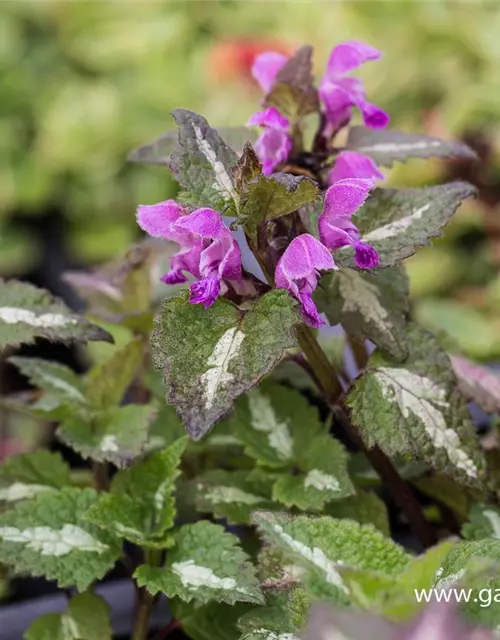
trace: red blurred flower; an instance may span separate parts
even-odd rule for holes
[[[287,55],[291,55],[297,47],[291,44],[274,39],[267,39],[247,37],[227,40],[215,44],[209,52],[208,61],[208,70],[211,76],[217,81],[226,81],[240,78],[254,82],[250,72],[254,60],[257,55],[266,51],[275,51]]]

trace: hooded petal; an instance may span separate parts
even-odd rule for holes
[[[302,234],[294,239],[287,248],[278,262],[275,273],[275,280],[278,288],[289,288],[290,283],[308,278],[311,274],[315,274],[317,270],[326,270],[336,268],[331,254],[325,246],[310,234]]]
[[[269,107],[262,111],[254,113],[247,122],[246,126],[261,126],[286,132],[289,130],[290,124],[289,120],[285,117],[274,107]]]
[[[255,150],[262,165],[262,172],[266,175],[271,174],[278,165],[286,161],[292,149],[292,143],[287,133],[281,130],[271,129],[267,129],[261,133],[255,144]]]
[[[172,225],[187,214],[181,205],[173,200],[168,200],[152,205],[139,205],[137,212],[137,221],[139,226],[152,237],[157,237],[187,245],[185,235],[176,233]]]
[[[343,151],[337,157],[334,166],[328,175],[327,181],[330,186],[340,180],[348,178],[355,178],[370,179],[374,181],[384,179],[384,175],[378,168],[374,161],[369,157],[363,154],[351,151]]]
[[[384,54],[375,48],[362,42],[356,41],[347,41],[334,47],[331,53],[328,61],[326,74],[332,77],[339,77],[357,68],[366,62],[379,59]]]
[[[275,272],[275,282],[277,287],[287,289],[299,300],[306,322],[315,327],[321,326],[323,322],[320,318],[311,296],[317,284],[318,271],[337,268],[329,251],[317,240],[311,234],[302,234],[294,239],[287,248],[278,262]]]
[[[199,241],[206,239],[214,239],[231,236],[229,229],[223,224],[221,213],[209,208],[199,208],[189,215],[179,219],[174,226],[174,230],[179,233],[188,233],[198,238]]]
[[[322,213],[320,219],[324,216],[333,218],[342,217],[346,217],[350,218],[363,205],[369,194],[373,186],[373,181],[369,179],[355,178],[347,178],[335,182],[332,186],[327,189],[324,200],[324,208]]]
[[[288,59],[287,55],[272,51],[259,54],[255,58],[251,70],[252,75],[258,83],[266,95],[270,90],[280,70],[286,63]]]

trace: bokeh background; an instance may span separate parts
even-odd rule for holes
[[[461,176],[479,186],[479,198],[464,205],[443,238],[408,261],[415,316],[433,331],[446,330],[454,344],[472,358],[493,363],[500,359],[500,2],[401,1],[364,2],[299,0],[111,1],[43,1],[13,0],[0,3],[0,276],[27,279],[77,304],[61,278],[63,270],[92,266],[115,257],[140,235],[134,221],[137,203],[152,203],[175,195],[175,186],[164,168],[131,165],[125,160],[130,149],[154,139],[172,126],[169,111],[179,106],[202,112],[213,125],[243,124],[259,103],[262,94],[249,75],[254,55],[270,48],[291,52],[305,42],[315,45],[318,76],[322,71],[331,47],[341,40],[361,39],[385,51],[384,59],[361,70],[370,98],[392,114],[392,127],[439,136],[464,138],[481,156],[475,165],[438,161],[413,161],[387,172],[388,183],[411,186],[436,183]]]
[[[419,321],[434,331],[446,331],[450,344],[471,358],[497,365],[500,354],[500,2],[423,0],[322,1],[308,0],[142,1],[138,0],[48,1],[13,0],[0,2],[0,277],[18,277],[49,289],[77,308],[79,301],[60,277],[65,270],[90,267],[116,257],[141,235],[135,223],[135,210],[138,203],[152,203],[175,196],[176,187],[164,168],[127,164],[128,151],[157,137],[173,126],[168,112],[178,106],[201,112],[213,126],[242,124],[257,107],[262,95],[249,74],[254,55],[271,48],[291,52],[305,42],[315,45],[317,70],[320,75],[330,50],[339,40],[361,39],[385,51],[384,59],[361,70],[371,100],[391,113],[393,128],[464,139],[479,153],[480,161],[474,165],[440,161],[413,161],[387,172],[388,184],[418,186],[464,177],[479,187],[479,199],[465,203],[443,237],[408,261],[414,313]],[[0,458],[37,445],[52,433],[24,415],[5,412],[0,406]],[[82,366],[82,359],[67,349],[45,343],[22,352]],[[12,391],[27,383],[0,360],[0,391]],[[0,598],[10,593],[0,568]],[[34,586],[27,593],[18,586],[14,598],[32,597]]]

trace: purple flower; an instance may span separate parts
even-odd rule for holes
[[[265,175],[272,174],[276,166],[286,161],[292,149],[292,142],[289,135],[290,123],[275,107],[269,107],[263,111],[253,114],[247,122],[247,126],[260,126],[265,128],[254,145],[258,157],[262,165],[262,170]]]
[[[355,262],[358,267],[365,269],[376,267],[379,261],[379,257],[375,249],[359,240],[360,234],[356,226],[352,221],[352,217],[364,203],[373,185],[373,180],[360,178],[345,178],[336,182],[326,191],[323,211],[318,220],[320,238],[324,245],[330,249],[334,250],[348,244],[352,245],[355,251]]]
[[[321,81],[319,88],[319,95],[325,106],[325,113],[333,131],[350,122],[353,107],[359,108],[362,114],[365,125],[374,128],[385,128],[389,121],[388,115],[376,106],[366,101],[365,92],[362,82],[358,79],[346,75],[366,62],[379,59],[382,54],[376,49],[361,42],[351,41],[337,45],[332,51],[327,66],[327,70]]]
[[[288,60],[288,56],[274,51],[270,51],[257,55],[255,58],[251,70],[251,74],[258,83],[266,95],[269,92],[273,85],[280,70]]]
[[[369,157],[359,153],[351,151],[343,151],[337,157],[334,166],[327,176],[327,183],[331,185],[340,180],[347,178],[356,178],[371,179],[375,183],[376,180],[384,179],[384,175],[378,168],[374,161]]]
[[[312,299],[312,294],[316,287],[320,270],[337,269],[331,254],[325,246],[309,234],[302,234],[294,239],[287,248],[278,262],[275,272],[275,282],[277,287],[289,290],[293,296],[299,300],[305,320],[310,326],[317,327],[322,326],[324,323],[319,316],[317,309]]]
[[[241,255],[238,245],[228,228],[223,224],[221,216],[217,211],[206,208],[199,209],[189,214],[172,199],[155,205],[145,205],[139,206],[137,219],[140,226],[150,235],[174,241],[181,245],[181,250],[172,256],[170,263],[171,270],[162,277],[162,281],[168,284],[175,284],[187,281],[186,271],[198,280],[190,285],[190,302],[203,304],[206,309],[215,301],[224,286],[223,280],[232,280],[238,282],[242,280]]]

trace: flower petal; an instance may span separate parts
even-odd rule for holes
[[[384,179],[384,175],[378,168],[374,161],[369,157],[363,154],[352,151],[342,151],[337,157],[334,166],[328,175],[327,180],[328,184],[331,185],[340,180],[348,178],[359,178],[370,179],[374,181]]]
[[[294,239],[287,248],[278,262],[275,273],[275,281],[278,288],[288,288],[290,282],[305,279],[312,274],[319,270],[326,270],[336,268],[332,255],[325,246],[310,234],[302,234]]]
[[[179,233],[189,233],[200,238],[200,240],[204,238],[213,239],[224,237],[229,237],[231,234],[229,230],[224,224],[220,213],[210,208],[199,208],[189,215],[179,219],[174,225],[174,230]]]
[[[177,242],[181,244],[182,235],[177,234],[172,226],[176,222],[182,217],[186,215],[186,212],[181,205],[173,200],[169,200],[152,205],[139,205],[137,212],[137,221],[139,226],[152,237],[156,237]]]
[[[314,328],[318,328],[325,325],[325,323],[321,318],[315,305],[312,299],[311,294],[303,293],[305,294],[299,294],[298,298],[301,306],[305,321]]]
[[[379,262],[379,256],[377,252],[374,248],[367,244],[360,241],[354,241],[353,244],[355,252],[355,256],[354,260],[357,266],[362,269],[369,269],[373,268],[377,266]]]
[[[369,194],[373,186],[373,181],[369,179],[355,178],[347,178],[338,181],[328,188],[325,195],[323,212],[320,217],[324,216],[345,217],[350,217],[363,205]]]
[[[301,305],[305,321],[312,326],[317,327],[323,324],[312,299],[311,295],[317,284],[318,270],[336,269],[332,255],[323,245],[310,234],[303,234],[293,239],[278,262],[275,272],[275,282],[277,287],[289,290],[291,294],[298,299]]]
[[[383,54],[377,49],[367,44],[357,41],[347,41],[334,47],[330,55],[327,65],[327,75],[334,77],[341,76],[357,68],[366,62],[379,59]]]
[[[319,219],[318,223],[321,242],[330,250],[334,250],[351,243],[359,237],[359,232],[356,226],[347,218],[337,218],[333,216],[328,216],[322,215]]]
[[[246,126],[260,126],[287,132],[289,130],[290,124],[289,120],[285,117],[274,107],[269,107],[262,111],[254,113],[249,119],[246,124]]]
[[[196,277],[200,277],[199,266],[201,250],[201,246],[196,246],[186,250],[180,251],[173,255],[170,260],[171,271],[165,274],[161,279],[162,282],[172,285],[182,283],[188,281],[183,271],[185,271]]]
[[[242,278],[241,265],[241,254],[238,243],[230,236],[215,240],[202,252],[199,263],[199,267],[201,275],[207,277],[215,272],[222,278],[234,280],[238,280]]]
[[[362,112],[364,124],[368,127],[378,129],[382,129],[388,126],[390,119],[388,114],[377,106],[371,103],[364,102],[359,106]]]
[[[266,175],[271,174],[278,165],[286,161],[292,149],[292,143],[287,133],[283,131],[274,129],[266,129],[261,134],[255,144],[255,150],[262,165],[262,172]]]
[[[190,295],[189,302],[193,304],[202,304],[205,309],[209,308],[216,300],[219,294],[221,286],[220,278],[217,276],[212,276],[191,284],[190,289]]]
[[[251,70],[252,75],[266,94],[270,91],[280,70],[286,63],[288,59],[287,55],[272,51],[259,54],[255,58]]]

